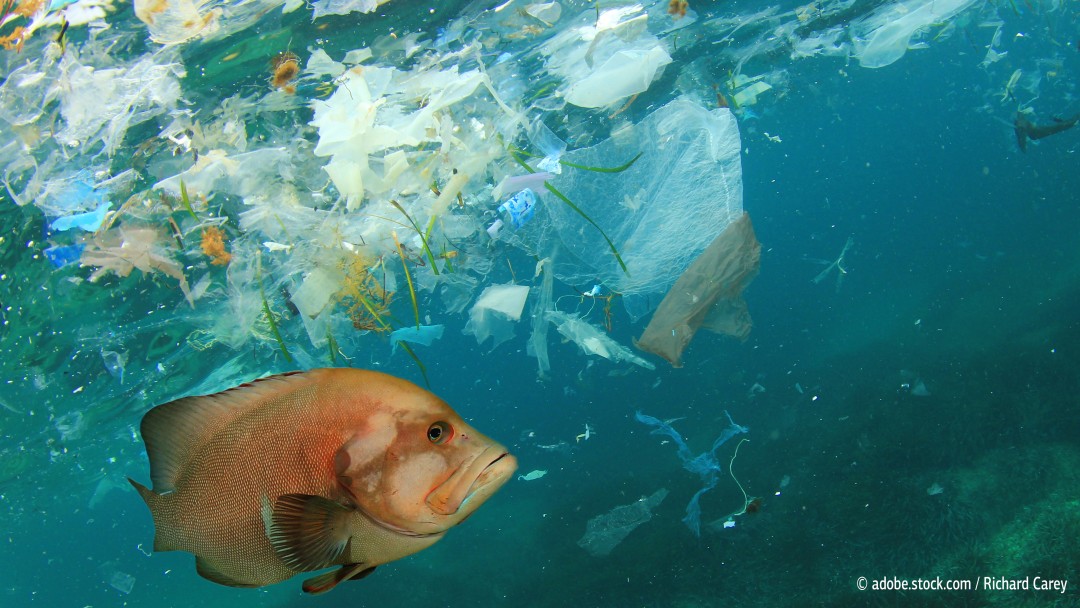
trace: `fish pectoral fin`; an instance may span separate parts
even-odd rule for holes
[[[345,549],[350,538],[348,524],[354,510],[324,497],[304,494],[287,494],[281,496],[274,502],[268,534],[268,539],[279,558],[290,568],[297,571],[310,571],[334,565]]]
[[[257,587],[257,585],[241,582],[223,573],[203,558],[197,556],[196,561],[196,569],[198,574],[204,578],[211,581],[222,585],[234,587]]]
[[[368,566],[364,564],[346,564],[340,568],[309,579],[305,580],[302,587],[304,592],[317,595],[327,592],[344,580],[359,580],[371,574],[376,568],[375,566]]]

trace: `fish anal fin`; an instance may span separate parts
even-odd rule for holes
[[[347,580],[359,580],[371,574],[377,568],[373,566],[368,566],[364,564],[346,564],[340,568],[309,579],[305,580],[302,587],[304,592],[315,595],[324,593],[332,589],[341,582]]]
[[[308,374],[294,372],[266,377],[216,394],[186,397],[153,407],[143,417],[140,428],[150,462],[152,487],[157,493],[167,493],[174,490],[182,470],[200,445],[243,413],[259,407],[275,397],[287,394],[310,382]]]
[[[297,571],[311,571],[334,565],[347,547],[350,537],[349,520],[354,510],[324,497],[304,494],[286,494],[277,498],[273,505],[268,534],[269,541],[280,559],[290,568]]]
[[[211,581],[222,585],[234,587],[256,587],[260,585],[241,582],[223,573],[203,558],[196,558],[196,569],[198,574],[204,578]]]

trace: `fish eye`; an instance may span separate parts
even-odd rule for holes
[[[430,442],[437,445],[447,442],[453,436],[453,428],[446,422],[442,421],[438,421],[429,426],[427,433],[427,437]]]

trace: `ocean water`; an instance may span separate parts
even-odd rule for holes
[[[1061,124],[1079,114],[1080,33],[1077,2],[690,2],[686,16],[672,18],[667,3],[563,2],[550,6],[520,2],[422,3],[394,0],[371,12],[312,17],[320,2],[284,11],[281,2],[200,3],[204,29],[147,24],[130,4],[82,2],[0,21],[0,37],[40,22],[18,49],[0,50],[0,407],[0,605],[7,606],[702,606],[1076,606],[1080,526],[1080,240],[1080,128],[1018,146],[1013,122],[1019,110],[1037,125]],[[269,373],[333,365],[378,369],[426,386],[519,458],[519,474],[547,471],[541,479],[511,481],[441,543],[318,597],[303,597],[298,578],[264,589],[232,589],[201,580],[188,553],[151,553],[153,520],[125,478],[150,479],[138,423],[149,407],[187,395],[214,392]],[[606,192],[641,187],[647,203],[670,196],[668,221],[682,232],[663,251],[682,261],[641,289],[638,306],[651,308],[721,226],[685,210],[696,194],[721,186],[737,192],[761,243],[760,272],[743,294],[754,324],[746,341],[699,331],[677,367],[632,346],[649,321],[619,288],[624,279],[598,229],[630,260],[642,250],[599,211]],[[539,119],[571,152],[615,138],[634,150],[637,125],[678,97],[737,124],[741,178],[708,168],[676,184],[665,170],[600,173],[565,166],[549,183],[588,175],[573,201],[589,218],[547,215],[564,203],[541,186],[534,234],[485,230],[499,215],[493,189],[505,177],[527,173],[506,151],[512,146],[549,156],[529,126]],[[484,288],[509,282],[531,288],[512,338],[478,343],[470,313]],[[669,422],[694,455],[707,451],[732,420],[749,430],[716,448],[698,536],[681,521],[704,479],[680,463],[674,442],[638,421],[637,411]],[[551,307],[580,317],[656,369],[589,353],[546,323],[541,273],[556,272]],[[594,556],[579,545],[589,521],[663,489],[668,495],[608,556]],[[636,51],[628,79],[604,74],[599,107],[575,105],[587,75],[624,44]],[[391,353],[389,331],[419,324],[445,326],[440,340]],[[283,52],[295,53],[299,76],[275,87],[271,60]],[[971,585],[961,590],[864,590],[918,580]],[[530,342],[535,320],[546,332],[550,368],[541,372]],[[202,247],[210,226],[222,230],[228,264]],[[332,102],[346,109],[323,127],[316,123]],[[769,84],[755,99],[735,97],[755,82]],[[1037,588],[1041,581],[1068,581],[1065,591]],[[464,175],[460,196],[439,197]],[[352,135],[347,145],[326,153],[335,137]],[[394,151],[409,163],[393,175]],[[555,257],[537,277],[537,260]]]

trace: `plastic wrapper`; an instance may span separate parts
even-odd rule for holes
[[[596,516],[588,521],[584,536],[576,543],[592,555],[597,557],[608,556],[634,529],[651,520],[654,511],[668,495],[667,488],[661,488],[652,494],[629,504],[616,507],[610,512]]]
[[[682,274],[659,305],[642,335],[635,343],[638,348],[659,355],[676,367],[681,367],[681,354],[700,327],[744,340],[751,329],[750,314],[741,293],[756,275],[760,265],[760,245],[757,240],[748,214],[744,213],[740,218],[728,226]]]

